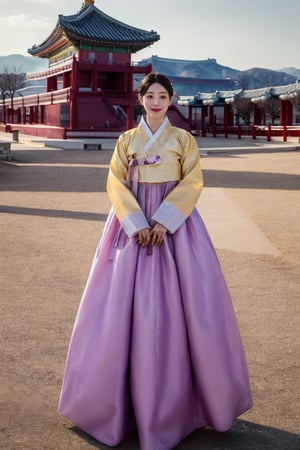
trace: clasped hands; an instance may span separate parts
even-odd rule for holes
[[[152,229],[146,228],[143,229],[138,231],[137,236],[137,240],[139,245],[143,247],[144,247],[150,244],[153,246],[161,246],[164,240],[167,230],[164,226],[159,223],[156,223],[154,227]]]

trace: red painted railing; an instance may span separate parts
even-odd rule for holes
[[[71,88],[67,88],[57,91],[50,92],[31,95],[18,98],[14,98],[13,104],[15,109],[27,106],[47,105],[61,103],[70,103]]]

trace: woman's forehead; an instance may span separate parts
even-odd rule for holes
[[[152,86],[151,84],[147,90],[147,92],[153,92],[166,93],[167,91],[165,87],[159,83],[153,83]]]

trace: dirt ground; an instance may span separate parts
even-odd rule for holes
[[[1,397],[0,420],[0,448],[7,450],[47,450],[108,449],[69,423],[56,412],[67,348],[76,313],[92,260],[110,206],[105,190],[105,184],[111,151],[58,150],[17,145],[12,162],[0,161],[0,255],[1,335],[0,386]],[[300,450],[300,275],[299,271],[300,259],[300,151],[234,153],[233,151],[208,155],[202,159],[206,189],[221,186],[240,209],[252,220],[279,251],[278,255],[273,255],[217,249],[232,296],[247,356],[255,407],[236,421],[228,433],[217,433],[208,429],[198,430],[177,446],[177,450]],[[137,436],[133,433],[121,444],[115,448],[119,450],[139,450]]]

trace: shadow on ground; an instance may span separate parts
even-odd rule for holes
[[[75,167],[65,165],[64,167],[46,167],[32,166],[28,167],[24,166],[20,167],[16,166],[5,167],[7,168],[0,167],[0,173],[1,183],[0,190],[23,192],[98,192],[106,190],[105,183],[100,182],[107,179],[108,168],[92,167],[85,167],[81,166]]]
[[[42,216],[43,217],[66,218],[80,220],[91,220],[99,222],[100,221],[105,221],[107,217],[107,214],[94,213],[90,212],[77,211],[65,210],[45,209],[37,208],[33,208],[14,206],[10,206],[6,205],[4,206],[0,205],[0,213],[12,214],[19,215]]]
[[[75,167],[70,163],[70,165],[46,167],[32,166],[26,167],[10,166],[0,167],[0,177],[2,181],[0,190],[27,192],[95,192],[106,191],[105,183],[100,183],[101,180],[106,180],[108,172],[108,167],[87,167],[81,166]],[[248,189],[295,190],[300,190],[300,176],[295,174],[273,173],[268,172],[217,170],[204,169],[203,172],[205,186],[210,187],[220,187],[225,188]]]
[[[206,187],[219,187],[226,188],[249,189],[294,190],[300,190],[300,176],[293,174],[277,173],[250,171],[249,172],[245,171],[215,170],[205,169],[203,172]]]
[[[219,433],[211,429],[206,428],[197,430],[180,443],[174,450],[210,450],[299,450],[300,446],[300,435],[291,433],[278,429],[240,420],[236,420],[230,431],[223,433]],[[131,433],[122,443],[114,447],[115,450],[139,450],[139,445],[138,438],[136,433]],[[71,427],[71,431],[75,433],[95,448],[103,450],[112,448],[100,443],[76,427]]]

